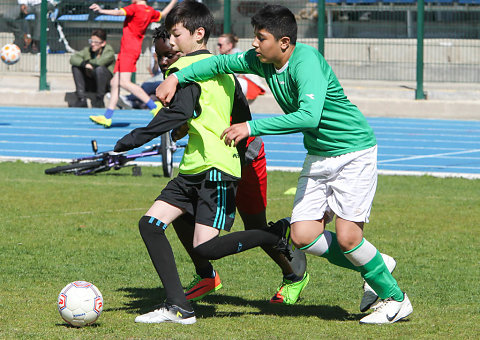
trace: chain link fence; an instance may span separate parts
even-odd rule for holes
[[[244,50],[250,48],[253,37],[253,30],[250,24],[250,17],[265,4],[281,4],[291,9],[297,17],[299,41],[317,47],[320,40],[324,45],[324,54],[340,79],[392,80],[415,81],[417,37],[417,4],[412,0],[326,0],[324,18],[324,36],[319,36],[317,0],[266,1],[242,0],[203,0],[215,16],[215,25],[208,46],[211,51],[216,53],[216,37],[227,31],[236,34],[240,39],[237,47]],[[424,37],[424,80],[434,82],[480,82],[480,0],[425,0]],[[48,72],[70,72],[69,58],[72,52],[87,46],[92,30],[103,27],[108,33],[107,41],[118,52],[122,33],[123,17],[99,16],[88,9],[92,1],[66,0],[58,1],[49,0],[48,12],[47,39],[48,50],[47,67]],[[38,51],[38,18],[34,9],[26,13],[22,12],[17,0],[0,0],[0,46],[14,42],[23,50],[21,62],[11,66],[0,64],[0,72],[39,72],[40,62]],[[143,53],[137,66],[137,73],[146,75],[151,56],[151,37],[155,25],[151,25],[143,44]],[[131,1],[97,1],[105,8],[117,8],[127,6]],[[167,5],[168,0],[154,0],[147,3],[159,11]],[[230,16],[225,16],[225,8],[230,8]]]

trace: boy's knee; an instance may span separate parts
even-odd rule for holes
[[[164,229],[163,227],[164,223],[162,223],[158,220],[150,216],[142,216],[138,223],[139,227],[139,231],[142,237],[144,238],[150,236],[148,235],[156,234],[160,234],[158,233],[164,234],[165,227]],[[156,223],[157,221],[161,223]]]
[[[210,260],[216,260],[220,258],[216,255],[216,251],[215,251],[218,245],[218,237],[216,237],[195,247],[193,249],[196,254],[201,257]]]

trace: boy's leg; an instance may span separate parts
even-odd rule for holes
[[[269,257],[281,268],[283,276],[282,283],[278,288],[276,292],[269,302],[273,303],[294,304],[298,299],[301,293],[308,283],[309,279],[309,274],[305,272],[306,266],[306,257],[303,251],[297,250],[292,253],[292,261],[289,262],[286,257],[273,247],[271,246],[262,246],[262,248]],[[239,210],[240,215],[244,223],[245,230],[250,230],[255,229],[266,228],[267,224],[266,221],[265,210],[256,214],[249,214]],[[291,265],[295,264],[298,272],[295,272]]]
[[[88,107],[88,104],[86,98],[86,75],[84,69],[80,67],[74,66],[72,66],[72,70],[73,78],[75,84],[77,99],[76,104],[75,102],[74,107]]]
[[[190,303],[186,300],[178,274],[173,253],[169,242],[165,234],[165,230],[170,222],[185,212],[183,210],[168,203],[161,201],[156,201],[143,217],[139,220],[139,229],[143,240],[146,246],[153,264],[164,286],[166,298],[164,306],[149,313],[139,316],[135,320],[136,322],[145,323],[176,322],[185,324],[194,323],[195,319],[194,313]]]
[[[360,323],[380,324],[387,323],[392,323],[404,318],[414,311],[406,293],[402,292],[385,263],[381,254],[371,243],[364,239],[362,229],[364,223],[353,222],[337,217],[336,224],[336,228],[339,234],[339,242],[345,251],[344,254],[358,269],[364,279],[383,301],[376,307],[374,312],[360,320]]]
[[[113,76],[107,67],[103,66],[97,66],[94,70],[96,90],[96,95],[95,102],[93,102],[91,106],[101,108],[105,107],[104,102],[104,97],[107,91],[109,86],[108,86]]]
[[[215,236],[212,231],[213,227],[197,223],[196,222],[194,238],[194,251],[202,257],[212,260],[215,260],[260,246],[276,246],[280,240],[283,233],[282,225],[275,225],[270,228],[249,230],[231,233],[221,237]]]
[[[104,115],[99,115],[95,116],[93,115],[89,117],[93,122],[97,124],[102,125],[107,128],[111,127],[112,121],[112,117],[118,100],[119,92],[120,77],[121,73],[119,72],[115,72],[110,82],[110,99],[106,110]]]
[[[120,89],[120,76],[123,74],[119,72],[115,72],[110,82],[110,99],[107,108],[113,111],[116,107],[117,102],[118,100]]]
[[[171,223],[173,225],[178,237],[189,255],[195,267],[196,273],[193,279],[187,287],[185,293],[187,300],[196,301],[201,299],[205,296],[222,288],[220,277],[214,269],[210,261],[199,256],[193,249],[193,239],[195,220],[190,214],[184,214]]]
[[[154,110],[156,107],[156,105],[153,100],[151,100],[149,95],[138,85],[131,82],[131,73],[127,72],[121,74],[120,79],[120,86],[128,91],[135,96],[140,100],[145,103],[150,110]],[[118,96],[117,99],[118,101]]]

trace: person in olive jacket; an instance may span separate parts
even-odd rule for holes
[[[91,103],[91,107],[104,108],[104,99],[105,93],[109,91],[110,85],[110,81],[113,76],[113,71],[115,63],[115,53],[113,47],[106,42],[106,32],[102,29],[98,29],[93,31],[89,40],[89,45],[76,53],[69,59],[72,66],[72,71],[76,89],[77,99],[73,106],[76,107],[88,107],[86,93],[93,92],[96,94]]]

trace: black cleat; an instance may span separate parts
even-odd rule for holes
[[[287,258],[288,261],[292,262],[292,255],[293,251],[292,246],[290,243],[290,218],[284,218],[274,223],[269,221],[269,227],[270,225],[269,231],[280,237],[280,239],[277,244],[274,248],[276,249]]]

